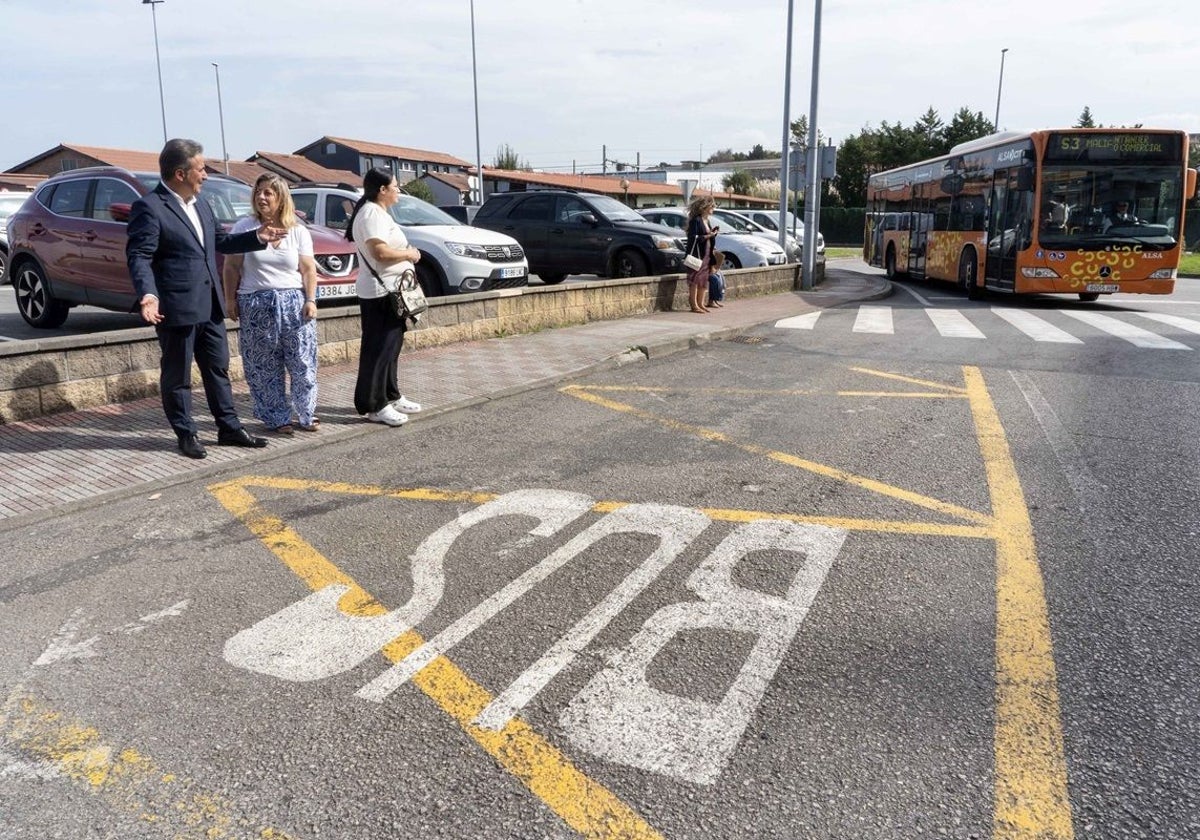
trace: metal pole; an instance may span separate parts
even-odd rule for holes
[[[223,119],[223,109],[221,97],[221,93],[219,73],[219,65],[216,63],[211,63],[215,70],[218,99],[218,105],[220,121],[221,136],[224,166],[225,175],[229,175],[229,157],[226,148],[225,135]]]
[[[791,145],[789,141],[791,133],[790,120],[790,83],[792,56],[793,0],[788,0],[783,109],[783,129],[780,178],[781,188],[779,207],[779,246],[786,251],[786,220],[788,187],[790,182]]]
[[[999,117],[1003,80],[1005,55],[1009,48],[1003,48],[1001,51],[1001,58],[997,99],[994,126],[994,130],[998,132],[1000,130],[999,123]]]
[[[808,175],[805,199],[805,226],[803,248],[803,258],[802,289],[812,289],[815,269],[819,215],[819,194],[821,179],[818,142],[818,93],[821,21],[821,0],[815,0],[811,92],[809,114],[808,163]]]
[[[142,0],[143,4],[147,4],[151,5],[155,47],[157,72],[160,95],[160,107],[162,118],[163,139],[165,144],[167,140],[167,130],[165,116],[165,99],[163,90],[163,86],[156,19],[156,5],[166,0]]]
[[[479,104],[477,76],[474,5],[474,1],[470,0],[471,41],[472,53],[472,68],[474,99],[475,134],[476,144],[477,190],[476,204],[482,204],[484,200],[484,188],[483,173],[481,161],[481,154],[479,120]]]

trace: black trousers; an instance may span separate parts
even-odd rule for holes
[[[401,396],[397,381],[397,367],[406,329],[405,321],[396,316],[385,297],[372,299],[359,298],[361,332],[360,358],[354,397],[355,409],[361,415],[381,410],[389,403]]]
[[[243,427],[236,413],[228,371],[230,360],[226,331],[223,320],[211,319],[198,324],[181,326],[156,326],[161,353],[160,366],[160,392],[165,416],[177,436],[196,435],[197,428],[191,414],[192,406],[191,371],[193,360],[199,368],[209,409],[219,429],[223,431],[235,431]],[[214,303],[213,312],[220,312]]]

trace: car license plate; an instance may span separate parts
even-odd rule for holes
[[[516,267],[502,268],[500,271],[500,278],[511,278],[524,276],[526,272],[523,267],[518,266]]]
[[[342,283],[340,284],[319,284],[317,288],[316,295],[317,299],[326,299],[348,297],[356,296],[356,283]]]
[[[1110,293],[1119,292],[1119,285],[1115,284],[1087,284],[1085,287],[1085,292]]]

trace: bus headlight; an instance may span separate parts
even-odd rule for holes
[[[1049,268],[1039,267],[1037,268],[1022,268],[1022,275],[1027,278],[1048,278],[1055,279],[1059,278],[1059,274]]]
[[[1163,268],[1155,271],[1150,274],[1148,279],[1154,280],[1155,279],[1175,279],[1176,275],[1176,269],[1167,269]]]

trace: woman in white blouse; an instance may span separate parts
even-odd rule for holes
[[[401,274],[407,269],[411,270],[421,256],[418,249],[410,246],[403,231],[387,210],[400,196],[399,185],[390,173],[380,168],[373,168],[364,175],[364,193],[355,206],[346,230],[346,239],[357,243],[361,263],[357,281],[362,336],[354,401],[357,412],[371,421],[397,427],[407,422],[409,414],[421,411],[421,405],[401,394],[397,382],[397,366],[406,328],[405,319],[398,316],[388,304],[387,292],[398,288]]]
[[[254,413],[271,431],[290,436],[296,427],[306,432],[319,429],[316,407],[317,394],[316,275],[312,240],[308,230],[297,218],[286,182],[273,172],[258,177],[252,194],[253,215],[237,221],[232,232],[243,232],[264,225],[286,228],[287,236],[259,251],[226,256],[222,274],[229,318],[240,321],[239,342],[245,376],[253,402]],[[292,388],[288,395],[288,377]]]

